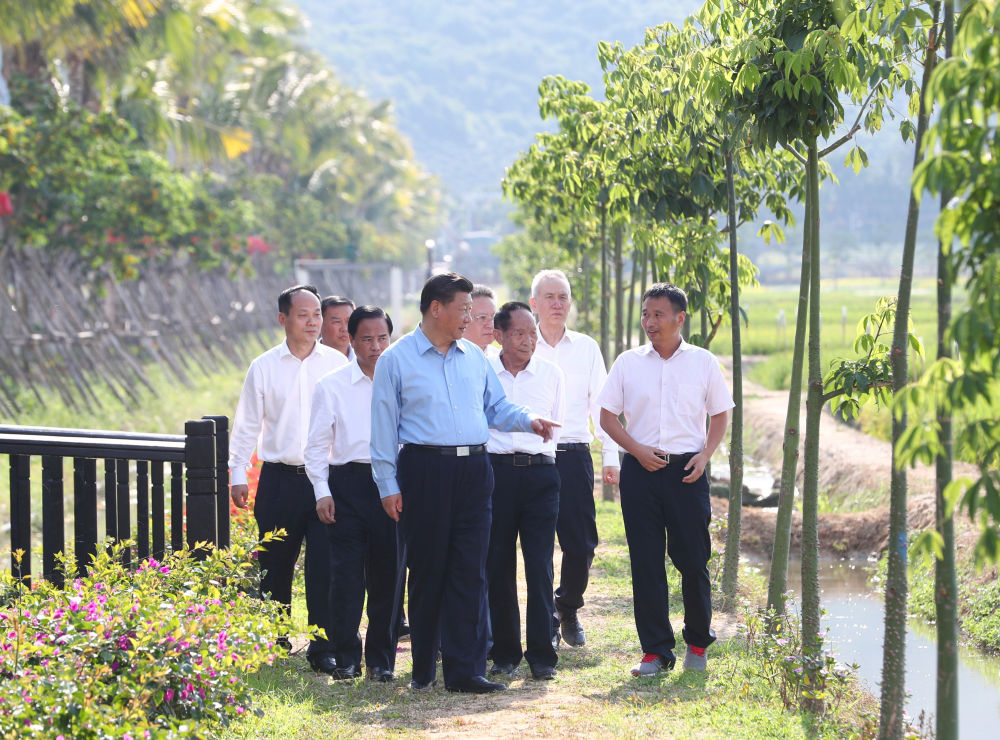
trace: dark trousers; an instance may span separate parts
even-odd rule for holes
[[[261,591],[290,610],[292,585],[295,565],[305,538],[305,583],[308,624],[322,627],[328,636],[331,630],[329,525],[320,521],[317,515],[313,488],[307,476],[265,462],[262,466],[254,507],[254,514],[261,538],[266,532],[281,528],[287,533],[282,539],[270,542],[257,554],[262,571]],[[317,638],[309,643],[307,655],[312,658],[332,652],[327,639]]]
[[[364,644],[365,662],[369,670],[379,667],[394,671],[398,625],[397,578],[399,570],[396,524],[384,511],[369,465],[354,463],[330,468],[329,482],[335,505],[335,523],[329,527],[332,565],[331,603],[335,606],[330,637],[334,656],[339,666],[361,666],[362,642],[358,632],[367,591],[368,624]]]
[[[559,504],[557,534],[562,555],[559,585],[555,592],[555,607],[559,610],[577,610],[584,605],[584,593],[588,585],[590,568],[598,542],[594,493],[594,466],[588,447],[580,447],[557,452],[556,465],[560,479]]]
[[[558,658],[551,641],[551,626],[553,610],[553,557],[555,530],[559,504],[559,475],[554,464],[520,467],[494,462],[493,515],[487,569],[489,604],[493,636],[492,656],[495,663],[518,665],[523,656],[532,667],[555,666]],[[522,653],[520,617],[516,579],[516,546],[519,535],[523,557],[527,595],[526,632],[526,650]]]
[[[403,505],[400,524],[405,545],[408,574],[408,608],[414,681],[424,683],[435,679],[437,646],[440,642],[445,685],[485,673],[487,643],[485,566],[491,519],[492,469],[485,453],[456,458],[405,445],[399,455],[397,476],[402,491]]]
[[[676,643],[669,617],[669,598],[665,567],[665,551],[681,576],[684,611],[684,640],[690,646],[706,647],[716,639],[710,626],[712,614],[710,581],[707,565],[711,552],[711,542],[708,528],[711,517],[708,475],[704,474],[694,483],[683,483],[685,461],[671,462],[663,469],[653,472],[646,471],[632,455],[626,455],[621,468],[620,490],[622,511],[631,564],[635,622],[642,649],[646,653],[670,655]]]

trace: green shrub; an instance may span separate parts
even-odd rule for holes
[[[236,544],[228,550],[211,550],[203,561],[187,550],[174,553],[161,563],[149,558],[133,571],[121,565],[122,543],[109,550],[103,547],[84,576],[68,572],[64,590],[42,581],[33,583],[30,589],[8,574],[0,575],[0,594],[4,605],[0,612],[0,733],[3,737],[128,738],[161,738],[202,736],[251,710],[251,691],[244,677],[274,660],[279,649],[274,642],[291,627],[279,604],[254,598],[259,582],[255,547]]]

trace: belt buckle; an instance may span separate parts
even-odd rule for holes
[[[470,446],[458,446],[455,453],[457,457],[464,457],[470,455]]]
[[[526,453],[513,453],[513,466],[518,467],[526,467],[531,465],[531,455]],[[519,459],[524,461],[519,463]]]
[[[670,463],[670,454],[668,453],[660,454],[662,453],[654,453],[655,456],[663,461],[668,464]]]

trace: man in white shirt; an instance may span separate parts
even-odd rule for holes
[[[383,682],[392,682],[397,642],[395,590],[399,571],[396,522],[385,515],[371,471],[370,448],[372,379],[378,358],[389,345],[393,323],[383,309],[373,306],[361,306],[353,311],[347,323],[356,360],[321,378],[314,393],[309,433],[305,453],[306,470],[314,488],[318,518],[329,525],[332,573],[331,602],[335,607],[328,636],[337,665],[333,678],[348,679],[360,676],[362,645],[359,630],[366,593],[368,620],[364,649],[368,678]]]
[[[330,612],[329,595],[329,550],[327,526],[317,518],[312,488],[305,473],[304,455],[313,391],[320,377],[347,363],[345,355],[318,343],[322,321],[320,298],[314,286],[296,285],[282,292],[278,300],[278,321],[285,331],[285,341],[256,358],[249,367],[233,423],[229,459],[231,498],[238,508],[248,507],[247,471],[254,448],[263,462],[253,510],[261,534],[281,528],[287,533],[283,539],[270,542],[258,557],[263,573],[260,590],[290,610],[293,572],[304,538],[306,542],[305,576],[308,623],[326,628]],[[310,642],[307,658],[315,669],[329,674],[335,668],[327,640],[319,639]]]
[[[668,590],[664,562],[665,550],[680,575],[684,610],[685,670],[706,670],[705,650],[716,638],[711,626],[711,587],[707,565],[711,553],[709,481],[703,470],[725,434],[728,412],[734,405],[717,360],[709,351],[685,343],[681,334],[687,307],[686,294],[670,283],[656,283],[643,295],[641,324],[651,343],[618,356],[599,399],[602,427],[626,452],[621,471],[621,506],[630,555],[635,621],[644,657],[631,671],[634,676],[650,675],[673,667],[675,639],[669,618]],[[706,413],[710,420],[707,435],[705,429]],[[626,427],[618,418],[624,412]]]
[[[497,309],[496,296],[492,289],[485,285],[475,284],[470,295],[472,299],[472,319],[466,332],[467,338],[479,347],[489,359],[499,355],[499,351],[495,344],[494,319]]]
[[[535,356],[554,363],[564,372],[566,384],[566,406],[556,460],[561,481],[557,533],[562,555],[559,585],[554,595],[559,624],[552,639],[558,643],[560,628],[563,639],[571,646],[585,645],[585,635],[576,611],[583,607],[590,569],[598,539],[594,494],[594,472],[590,449],[592,438],[590,420],[602,444],[603,482],[617,484],[619,471],[618,445],[600,428],[600,411],[597,398],[607,376],[606,366],[599,347],[592,338],[568,329],[566,325],[572,302],[570,284],[565,274],[558,270],[544,270],[536,274],[532,282],[530,303],[538,317],[539,337]]]
[[[494,476],[493,511],[487,569],[489,604],[493,642],[491,675],[514,675],[523,656],[528,663],[534,680],[554,679],[557,655],[552,643],[553,585],[553,550],[559,500],[559,477],[555,463],[558,434],[548,441],[531,433],[503,432],[492,429],[487,444]],[[564,404],[563,372],[550,362],[534,357],[537,332],[529,305],[518,302],[505,303],[495,315],[496,336],[502,347],[499,356],[490,360],[509,401],[560,423]],[[527,592],[526,650],[522,651],[520,618],[516,580],[518,535],[521,543]]]
[[[354,359],[354,351],[352,347],[348,330],[348,324],[349,318],[355,308],[354,302],[347,298],[336,295],[331,295],[322,299],[321,306],[323,320],[321,334],[321,341],[324,345],[334,348],[346,356],[349,362]]]

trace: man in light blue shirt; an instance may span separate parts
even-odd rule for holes
[[[499,381],[482,352],[462,337],[471,320],[473,283],[458,274],[448,273],[429,278],[421,293],[422,324],[382,353],[373,378],[371,450],[373,473],[386,513],[400,523],[409,571],[409,611],[413,665],[412,690],[426,689],[435,683],[437,645],[440,638],[445,686],[454,692],[487,693],[504,689],[505,685],[485,680],[487,642],[485,564],[491,524],[493,473],[485,451],[489,426],[505,431],[534,432],[549,440],[556,424],[507,401]]]

